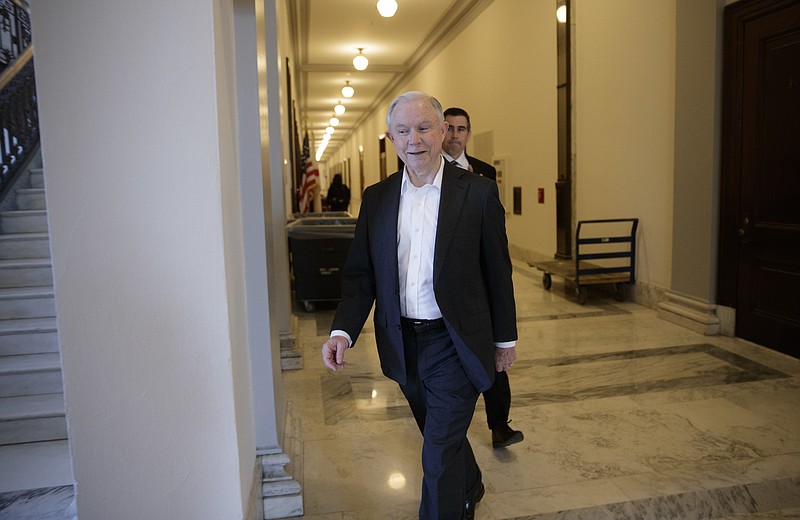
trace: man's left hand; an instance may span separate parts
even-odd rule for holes
[[[516,351],[515,347],[503,348],[495,347],[495,364],[497,372],[501,372],[506,371],[513,366],[513,364],[516,358]]]

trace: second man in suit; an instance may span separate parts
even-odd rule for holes
[[[444,116],[449,125],[443,144],[443,156],[450,163],[496,181],[496,169],[492,165],[466,154],[466,146],[471,136],[471,124],[469,115],[463,108],[451,107],[444,111]],[[498,372],[492,387],[483,393],[488,427],[492,432],[492,444],[494,448],[506,447],[522,441],[524,437],[523,432],[512,429],[509,425],[509,417],[511,402],[511,393],[509,379],[506,372]]]

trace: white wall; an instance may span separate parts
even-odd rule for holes
[[[638,217],[640,221],[637,267],[637,283],[661,291],[671,286],[675,126],[675,86],[676,0],[574,0],[574,69],[575,220]],[[409,90],[422,90],[437,96],[444,106],[459,105],[472,115],[473,135],[492,132],[494,156],[509,158],[506,201],[510,213],[513,186],[522,187],[522,216],[508,214],[507,227],[512,251],[552,257],[556,249],[555,206],[554,186],[557,176],[556,37],[555,2],[551,0],[503,0],[494,2],[462,32],[393,95]],[[354,151],[363,140],[368,184],[378,181],[377,141],[369,132],[385,130],[385,107],[380,108],[346,145],[332,156],[331,164],[354,155]],[[389,144],[388,170],[394,172],[394,151]],[[537,188],[545,189],[545,204],[537,204]]]
[[[672,291],[708,302],[716,302],[718,250],[720,165],[721,145],[721,112],[723,5],[722,0],[708,0],[700,3],[695,0],[677,0],[676,85],[675,158],[673,216],[673,234],[675,241],[672,253]]]
[[[675,52],[675,0],[605,0],[601,2],[590,0],[575,0],[576,75],[573,79],[576,97],[575,116],[576,204],[577,220],[638,217],[640,222],[637,274],[639,281],[664,288],[669,288],[672,242],[672,207],[674,160]]]
[[[444,107],[459,106],[470,114],[473,141],[478,134],[492,132],[494,157],[479,157],[490,163],[496,157],[507,157],[506,189],[507,230],[510,242],[522,247],[552,254],[555,250],[555,199],[554,188],[557,175],[556,106],[556,35],[555,2],[547,0],[506,0],[493,3],[421,72],[401,90],[423,90],[436,96]],[[522,215],[512,214],[512,188],[522,187]],[[545,204],[537,204],[537,190],[540,186],[545,189]],[[474,151],[476,147],[473,142],[467,148]]]
[[[556,68],[555,3],[549,0],[505,0],[494,2],[443,50],[395,92],[393,96],[409,90],[422,90],[437,97],[444,107],[459,106],[470,114],[473,136],[489,132],[493,135],[494,157],[477,157],[491,163],[495,157],[506,157],[509,165],[506,182],[507,231],[512,244],[552,255],[555,251],[555,183],[557,175],[556,108]],[[362,132],[359,128],[358,135],[333,156],[332,164],[347,156],[357,157],[357,140],[364,143],[367,185],[378,181],[378,134],[386,130],[385,117],[389,101],[372,116]],[[515,185],[521,187],[523,194],[523,215],[511,215],[512,189]],[[391,143],[387,142],[387,169],[390,174],[396,170],[397,158]],[[546,188],[545,204],[537,204],[536,197],[538,187]],[[476,147],[473,141],[467,151],[474,152]]]
[[[241,311],[243,304],[241,224],[237,211],[238,189],[229,1],[178,0],[171,2],[32,2],[42,140],[65,394],[80,518],[242,518],[252,478],[254,447],[246,337]]]

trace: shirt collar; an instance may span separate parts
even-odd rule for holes
[[[435,187],[440,190],[442,185],[443,171],[445,162],[443,159],[440,163],[439,168],[432,184]],[[408,178],[408,174],[404,165],[401,187],[401,193],[405,193],[414,186]]]
[[[442,150],[442,154],[447,162],[451,162],[454,160],[459,163],[460,167],[464,169],[469,169],[469,163],[464,150],[458,158],[454,158]]]

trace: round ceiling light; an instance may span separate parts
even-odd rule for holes
[[[567,9],[566,5],[562,5],[557,8],[556,15],[559,23],[566,23],[567,21]]]
[[[353,64],[356,70],[362,71],[366,69],[369,63],[369,61],[366,56],[362,54],[363,48],[358,48],[359,53],[353,59]]]
[[[342,88],[341,92],[344,97],[347,98],[352,98],[354,94],[354,88],[349,85],[349,80],[346,80],[346,85]]]
[[[377,9],[382,17],[392,17],[396,13],[398,6],[396,0],[378,0],[376,5]]]

